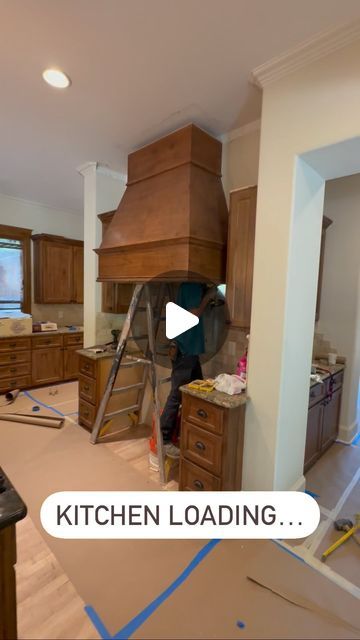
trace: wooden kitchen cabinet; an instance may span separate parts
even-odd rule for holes
[[[230,204],[228,238],[226,297],[232,326],[246,329],[250,326],[253,279],[253,272],[255,237],[256,204],[257,196],[257,185],[241,189],[230,192]]]
[[[111,282],[102,283],[102,311],[105,313],[113,313],[122,314],[127,313],[131,300],[134,288],[134,284],[128,283],[123,283],[123,284]],[[115,213],[115,210],[100,214],[98,216],[102,224],[102,237],[103,237]]]
[[[83,242],[62,237],[43,234],[38,234],[31,237],[34,243],[34,298],[36,303],[44,304],[83,303]]]
[[[32,353],[32,384],[36,386],[37,385],[45,384],[60,381],[63,377],[64,368],[63,363],[63,352],[61,347],[51,347],[49,348],[44,348],[34,349]]]
[[[328,377],[322,384],[320,383],[311,387],[310,392],[305,451],[304,462],[304,473],[308,470],[334,442],[338,436],[341,404],[343,378],[344,372],[340,371],[333,376]]]

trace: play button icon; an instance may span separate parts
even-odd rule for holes
[[[178,305],[172,302],[168,302],[166,305],[166,336],[168,339],[172,339],[192,328],[199,323],[199,317],[184,309]]]

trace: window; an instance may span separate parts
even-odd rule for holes
[[[0,312],[7,312],[17,310],[27,313],[31,313],[31,274],[30,251],[30,244],[31,230],[4,225],[0,225]]]

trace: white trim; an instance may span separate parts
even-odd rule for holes
[[[282,54],[255,68],[251,74],[251,81],[260,88],[264,87],[291,73],[348,45],[360,38],[360,20],[358,19],[334,29],[329,29],[320,33]]]
[[[76,167],[77,172],[84,176],[88,173],[95,170],[97,174],[108,176],[112,178],[123,182],[127,182],[127,175],[116,171],[107,166],[94,161],[90,161]]]
[[[351,444],[356,437],[358,433],[358,423],[356,419],[352,424],[348,426],[340,425],[339,430],[339,435],[336,441],[347,445]]]
[[[238,138],[249,134],[256,131],[260,130],[261,123],[261,119],[253,121],[242,126],[238,128],[232,130],[219,136],[219,140],[224,144],[228,143]]]
[[[290,489],[290,491],[299,491],[304,492],[305,490],[306,484],[306,480],[303,474],[294,484]]]
[[[85,175],[91,170],[96,170],[98,165],[98,163],[93,161],[89,161],[81,165],[79,165],[76,169],[77,172],[84,176]]]

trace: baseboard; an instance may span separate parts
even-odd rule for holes
[[[340,425],[337,441],[344,444],[351,444],[356,437],[358,432],[358,423],[356,419],[352,424],[348,426]]]
[[[290,491],[298,491],[303,492],[305,491],[306,483],[305,477],[302,475],[294,484],[290,489]]]

